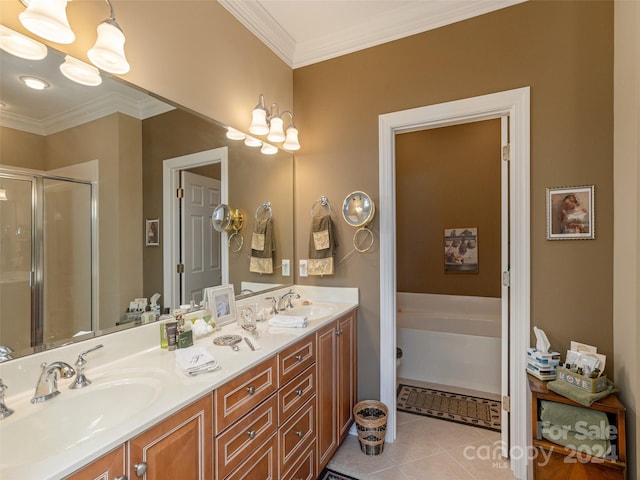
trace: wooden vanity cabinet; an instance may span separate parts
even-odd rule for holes
[[[317,360],[317,400],[318,404],[317,427],[317,472],[321,472],[327,464],[348,432],[353,420],[353,409],[357,396],[357,358],[356,331],[357,323],[356,312],[352,311],[319,330],[316,335],[318,353]]]
[[[96,460],[68,477],[67,480],[134,480],[140,478],[147,480],[166,480],[170,479],[193,480],[210,480],[212,476],[213,455],[212,450],[212,396],[208,395],[188,406],[112,451]],[[125,449],[128,449],[129,461],[125,462]]]
[[[193,480],[210,480],[212,475],[213,454],[212,450],[213,428],[212,409],[212,397],[210,393],[200,400],[181,410],[128,442],[129,454],[129,480],[140,478],[147,480],[166,480],[170,479]],[[136,472],[138,464],[146,463],[145,473]]]

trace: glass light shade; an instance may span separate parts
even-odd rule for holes
[[[6,189],[2,188],[0,188],[0,201],[7,201],[8,199],[6,191]]]
[[[299,150],[301,147],[298,140],[298,130],[293,125],[287,128],[285,141],[283,144],[283,148],[287,150],[294,151]]]
[[[88,86],[96,86],[102,84],[102,79],[97,68],[68,55],[65,58],[65,62],[59,67],[64,76],[77,83]]]
[[[239,131],[238,130],[231,127],[227,127],[227,130],[226,137],[232,140],[243,140],[247,137],[246,136],[243,132]]]
[[[94,46],[88,52],[88,56],[91,62],[99,68],[107,72],[117,74],[123,74],[129,71],[130,67],[126,59],[124,49],[125,37],[122,31],[117,24],[110,19],[103,22],[97,27],[98,37]]]
[[[263,143],[261,150],[262,155],[263,154],[270,155],[274,154],[278,152],[278,148],[272,145],[267,143]]]
[[[30,60],[39,60],[44,59],[47,55],[48,51],[46,46],[40,42],[19,33],[7,27],[0,25],[0,48],[13,55]]]
[[[246,146],[253,147],[259,147],[262,145],[262,141],[253,137],[249,136],[247,136],[244,142]]]
[[[252,120],[251,124],[249,128],[249,132],[256,135],[266,135],[269,131],[269,127],[267,123],[266,117],[267,113],[263,108],[257,107],[252,111]]]
[[[281,142],[285,140],[285,136],[283,128],[283,121],[281,117],[275,117],[271,118],[270,124],[270,128],[268,136],[268,140],[274,142]]]
[[[41,37],[56,43],[67,44],[72,43],[75,39],[75,34],[71,29],[66,14],[67,0],[30,0],[26,10],[19,14],[19,18],[24,27],[33,33]]]

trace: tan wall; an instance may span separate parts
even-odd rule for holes
[[[460,125],[444,127],[396,135],[396,241],[397,291],[404,292],[491,297],[501,297],[501,123],[499,118]],[[478,273],[445,272],[444,259],[444,229],[463,229],[469,227],[478,229]]]
[[[640,397],[638,390],[640,383],[640,359],[638,347],[640,343],[640,194],[640,2],[615,1],[615,70],[614,121],[616,126],[614,136],[614,176],[615,190],[614,194],[616,223],[614,229],[614,323],[615,381],[622,387],[621,398],[626,407],[627,430],[629,466],[627,478],[638,478],[638,467],[637,462],[640,457],[640,445],[636,440],[640,427]]]
[[[303,148],[296,158],[296,232],[298,258],[304,258],[309,223],[308,208],[323,193],[338,207],[349,192],[361,188],[378,199],[378,115],[385,113],[531,85],[531,323],[547,331],[553,348],[564,351],[572,338],[597,345],[604,354],[612,355],[612,134],[613,4],[609,2],[542,2],[534,1],[293,71],[296,120]],[[354,286],[360,288],[361,312],[359,316],[359,397],[377,398],[379,391],[379,259],[376,251],[352,257],[338,267],[335,277],[300,279],[305,284]],[[596,240],[553,242],[545,240],[545,187],[595,184]],[[343,239],[337,257],[347,254],[353,230],[340,221],[338,234]]]
[[[37,170],[44,170],[44,165],[45,157],[44,153],[46,137],[39,135],[21,131],[6,127],[0,127],[0,166],[7,165]]]

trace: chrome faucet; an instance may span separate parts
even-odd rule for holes
[[[0,346],[0,362],[2,362],[7,361],[12,359],[11,353],[13,353],[13,348],[12,350],[9,346],[1,345]]]
[[[71,384],[69,388],[73,389],[77,389],[85,387],[91,384],[91,382],[84,374],[85,366],[87,362],[85,358],[87,354],[96,350],[103,347],[103,343],[96,346],[79,354],[78,358],[75,365],[77,372],[75,380]]]
[[[280,298],[277,305],[277,310],[280,311],[293,308],[292,298],[300,299],[300,295],[292,290],[289,291],[289,292],[283,295]],[[285,306],[282,304],[286,302]]]
[[[2,379],[0,379],[0,420],[5,418],[9,416],[14,413],[14,410],[7,407],[4,401],[5,391],[8,387],[3,383]]]
[[[271,300],[271,309],[269,313],[269,315],[277,315],[278,313],[278,299],[273,296],[269,296],[271,297],[267,297],[264,299]]]
[[[58,361],[47,365],[45,361],[41,365],[41,372],[37,382],[34,396],[31,400],[31,403],[39,403],[50,399],[56,396],[60,393],[57,387],[58,371],[63,378],[70,378],[75,374],[75,370],[71,366],[64,362]]]

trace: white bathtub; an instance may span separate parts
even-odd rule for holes
[[[501,390],[501,298],[406,293],[398,292],[397,297],[397,344],[403,351],[402,361],[397,373],[398,377],[498,394]]]

